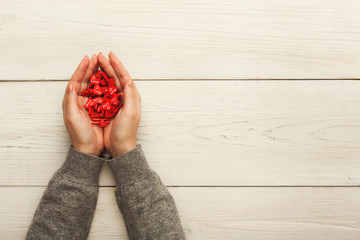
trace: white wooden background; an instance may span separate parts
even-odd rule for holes
[[[46,1],[42,0],[0,0],[0,7],[0,157],[0,239],[23,239],[37,205],[50,177],[63,161],[70,142],[62,121],[61,101],[66,83],[83,55],[112,50],[119,55],[135,80],[143,99],[143,113],[138,136],[150,164],[161,177],[175,198],[188,239],[307,240],[319,240],[360,239],[360,80],[360,8],[360,2],[356,0],[302,0],[226,0],[220,1],[198,0],[153,0],[149,1],[129,0]],[[114,182],[108,168],[104,166],[100,179],[99,199],[89,239],[128,239],[123,221],[114,200]]]

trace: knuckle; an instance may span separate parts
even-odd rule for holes
[[[73,115],[71,114],[64,114],[64,120],[65,122],[70,124],[76,121],[75,120],[75,119]]]
[[[124,82],[129,82],[127,81],[132,80],[131,76],[128,74],[125,75],[121,77],[126,81]]]
[[[128,114],[129,118],[130,118],[135,121],[136,120],[139,118],[139,112],[135,110],[136,111],[130,111]]]
[[[117,67],[121,66],[120,62],[116,61],[117,62],[111,62],[114,67],[115,68],[119,68]]]

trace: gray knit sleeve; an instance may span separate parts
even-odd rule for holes
[[[182,228],[174,200],[167,189],[162,183],[159,177],[155,172],[151,170],[145,158],[140,144],[136,148],[121,156],[111,159],[108,162],[114,174],[116,182],[116,190],[115,194],[117,203],[123,215],[130,240],[147,239],[174,239],[178,240],[185,239],[185,235]]]
[[[103,159],[81,153],[70,147],[65,161],[61,168],[54,174],[45,191],[40,202],[28,231],[26,239],[86,239],[88,234],[96,204],[98,193],[98,179],[102,165],[104,161]]]

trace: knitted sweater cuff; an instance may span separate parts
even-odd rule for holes
[[[58,171],[59,175],[72,181],[84,184],[91,185],[98,185],[98,180],[101,169],[105,159],[83,153],[78,151],[71,146],[70,146],[64,163]]]

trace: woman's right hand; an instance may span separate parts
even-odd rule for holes
[[[113,52],[109,52],[109,60],[101,53],[98,54],[98,61],[100,66],[106,73],[110,77],[115,78],[115,83],[118,88],[123,89],[123,93],[122,98],[124,106],[119,111],[109,125],[104,128],[104,144],[106,149],[111,153],[112,157],[116,157],[125,154],[136,147],[136,136],[141,116],[141,98],[133,80],[125,68],[117,57]]]
[[[62,107],[63,105],[63,117],[65,125],[70,136],[73,148],[86,154],[97,156],[101,154],[104,148],[103,137],[103,129],[98,126],[91,124],[91,120],[84,105],[87,99],[79,94],[87,87],[87,82],[91,74],[97,70],[97,59],[96,55],[93,55],[90,61],[87,55],[85,56],[72,76],[68,84],[64,97]]]

